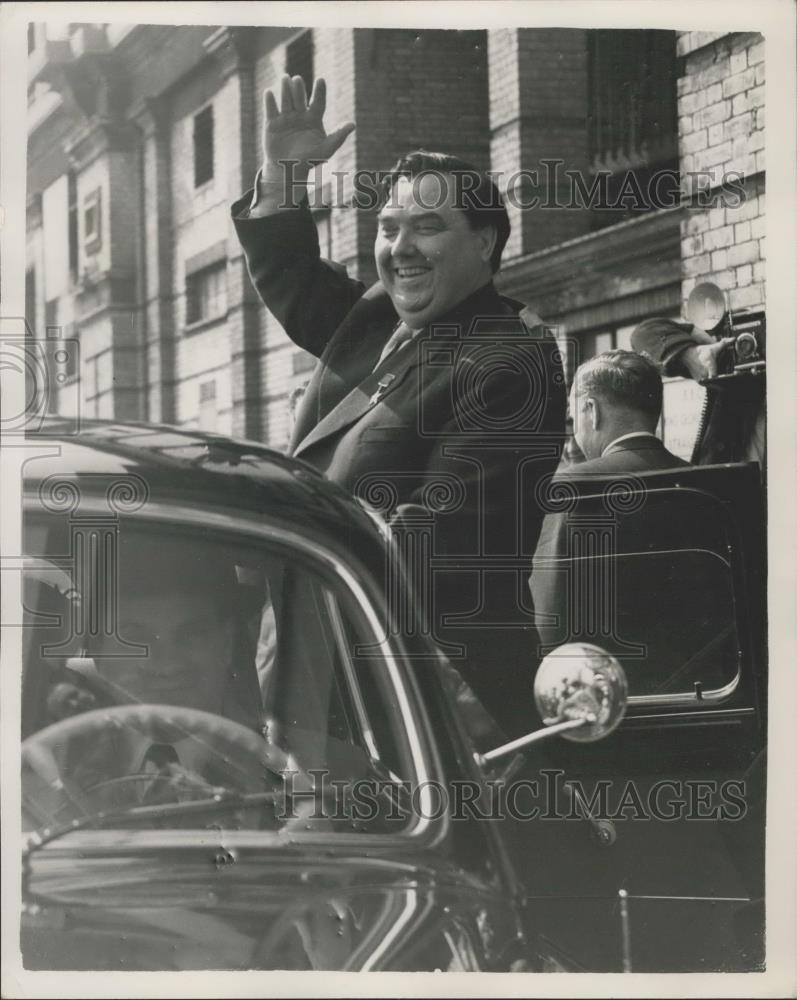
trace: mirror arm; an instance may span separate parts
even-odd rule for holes
[[[475,754],[476,759],[481,767],[495,760],[505,756],[519,749],[524,748],[533,743],[539,742],[564,731],[581,726],[590,721],[585,717],[554,723],[482,754]]]

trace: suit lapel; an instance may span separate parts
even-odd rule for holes
[[[337,407],[357,385],[369,375],[391,333],[397,318],[390,300],[379,282],[363,295],[337,330],[327,350],[316,365],[298,409],[288,453],[293,454],[307,435]]]
[[[403,347],[396,355],[390,355],[345,396],[331,411],[324,416],[313,429],[296,444],[291,454],[298,455],[319,441],[337,433],[358,420],[373,408],[387,398],[397,388],[409,371],[418,365],[421,359],[421,350],[419,338]],[[373,398],[382,381],[383,387],[379,394],[378,402],[373,402]]]
[[[340,431],[362,417],[375,405],[371,401],[381,378],[393,373],[395,378],[380,396],[379,403],[396,389],[408,372],[421,362],[421,342],[430,335],[429,328],[395,355],[389,355],[375,370],[371,371],[391,333],[398,316],[380,283],[368,291],[352,310],[335,335],[333,347],[353,336],[357,325],[363,321],[362,308],[368,306],[372,311],[366,323],[366,340],[358,338],[358,350],[350,351],[340,362],[337,354],[328,358],[322,357],[310,383],[299,414],[289,453],[298,456],[318,442]],[[472,318],[481,315],[492,316],[508,312],[491,282],[477,291],[449,314],[433,323],[433,327],[457,326],[464,334],[469,331]],[[325,375],[328,368],[335,372],[343,389],[350,387],[348,393],[340,397],[328,407],[323,400]],[[307,428],[314,417],[318,421],[311,429]]]

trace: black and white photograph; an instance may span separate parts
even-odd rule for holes
[[[6,4],[3,13],[3,163],[0,352],[2,382],[3,996],[515,995],[795,996],[794,592],[795,8],[791,3],[633,3]],[[421,978],[330,978],[330,974],[427,973]]]

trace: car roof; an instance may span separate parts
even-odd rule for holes
[[[58,480],[77,482],[89,491],[106,493],[113,482],[142,484],[148,497],[167,502],[188,502],[191,506],[230,507],[252,514],[266,514],[339,536],[342,524],[346,524],[350,544],[357,541],[350,532],[360,536],[363,545],[372,545],[379,534],[373,520],[349,494],[307,464],[258,443],[194,429],[148,423],[79,419],[48,415],[26,439],[30,456],[24,467],[24,488],[28,496],[56,488]]]

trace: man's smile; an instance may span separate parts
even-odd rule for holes
[[[396,275],[401,279],[410,279],[422,276],[428,273],[431,269],[427,267],[419,266],[397,267],[394,270]]]

